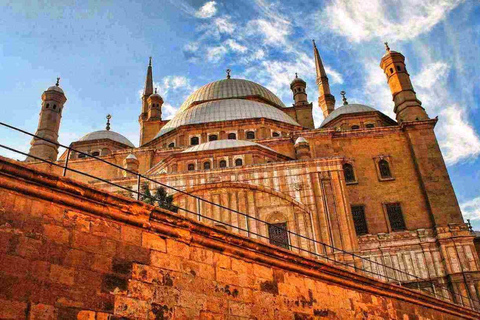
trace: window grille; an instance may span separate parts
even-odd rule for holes
[[[209,163],[208,161],[204,163],[204,168],[205,170],[209,170],[211,167],[210,161]]]
[[[193,164],[188,164],[188,171],[192,171],[195,170],[195,165]]]
[[[218,140],[218,136],[216,135],[210,135],[209,137],[209,141],[214,141]]]
[[[272,137],[280,137],[280,134],[277,132],[273,132],[272,135]]]
[[[246,139],[255,139],[255,132],[251,131],[247,131],[246,134]]]
[[[347,163],[343,165],[344,174],[345,180],[347,183],[356,181],[354,170],[352,165]]]
[[[271,244],[287,249],[289,249],[289,245],[287,229],[287,223],[286,222],[282,223],[268,224],[269,239],[270,243]]]
[[[236,140],[236,134],[234,133],[229,133],[228,135],[228,139],[232,140]]]
[[[190,145],[198,145],[199,143],[199,138],[197,137],[192,137],[190,140]]]
[[[406,230],[406,227],[401,208],[400,203],[390,203],[392,204],[387,204],[386,207],[388,217],[392,231],[399,231]]]
[[[385,160],[383,159],[378,162],[378,165],[381,177],[383,179],[392,177],[390,168],[389,167],[389,163]]]
[[[227,167],[227,163],[226,160],[221,160],[219,163],[219,167],[222,168],[223,168]]]
[[[174,148],[175,147],[175,143],[173,142],[169,144],[168,147],[169,148]]]
[[[355,230],[357,235],[359,236],[361,235],[368,234],[368,229],[365,214],[364,206],[360,205],[356,206],[352,206],[351,208],[353,219]]]
[[[236,159],[235,162],[235,166],[242,166],[243,164],[243,163],[242,159]]]

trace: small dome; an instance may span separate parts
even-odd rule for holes
[[[125,145],[133,148],[135,147],[132,142],[127,139],[127,138],[120,134],[112,131],[104,130],[101,130],[89,133],[82,137],[79,141],[88,141],[106,139],[114,141]]]
[[[163,98],[157,93],[155,93],[149,96],[151,97],[148,98],[153,99],[159,99],[163,101]]]
[[[54,85],[55,86],[51,86],[47,89],[44,91],[54,91],[64,94],[64,92],[62,88],[60,86]]]
[[[308,145],[308,141],[303,137],[298,137],[295,142],[295,145],[302,143],[307,143]]]
[[[290,86],[292,89],[294,85],[298,83],[305,85],[306,85],[306,82],[302,79],[297,77],[291,82]]]
[[[128,159],[138,160],[136,156],[134,154],[130,154],[125,158]]]
[[[241,147],[256,146],[275,152],[277,152],[270,148],[254,142],[243,140],[215,140],[217,141],[212,141],[193,146],[184,150],[183,153],[196,152],[224,149]]]
[[[346,114],[351,114],[367,112],[379,112],[379,111],[371,107],[365,105],[359,104],[348,104],[340,107],[336,109],[326,117],[320,126],[321,127],[325,126],[328,123],[340,116]]]

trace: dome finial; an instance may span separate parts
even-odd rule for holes
[[[106,130],[109,131],[110,129],[110,123],[111,115],[109,114],[107,114],[106,119],[107,119]]]
[[[57,80],[55,85],[58,87],[59,85],[60,77],[57,77]]]
[[[226,69],[227,77],[227,79],[230,79],[231,77],[231,69]]]
[[[155,88],[155,94],[157,94],[157,88]]]
[[[345,98],[346,92],[342,90],[340,93],[342,96],[343,103],[344,105],[348,105],[348,102],[346,96]]]
[[[389,48],[388,42],[384,42],[386,50],[388,53],[390,50],[390,46]]]
[[[295,76],[295,78],[298,78],[298,73],[296,71]]]

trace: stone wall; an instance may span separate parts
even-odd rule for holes
[[[75,181],[36,171],[0,157],[0,319],[273,319],[478,319],[480,314],[405,288],[377,281],[346,270],[219,229],[126,198],[101,191]]]

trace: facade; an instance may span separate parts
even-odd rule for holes
[[[418,278],[399,272],[396,278],[400,278],[403,285],[429,287],[434,283],[448,285],[451,291],[476,300],[480,299],[480,262],[474,246],[474,236],[464,222],[434,131],[437,118],[430,118],[416,95],[405,65],[405,56],[388,48],[379,65],[384,70],[394,103],[395,120],[367,105],[349,103],[342,91],[342,105],[336,106],[317,47],[314,42],[314,55],[319,95],[318,105],[326,117],[318,129],[314,127],[312,112],[313,104],[308,100],[305,81],[297,77],[290,83],[294,102],[288,107],[268,89],[248,80],[228,78],[207,84],[190,95],[170,121],[162,119],[163,98],[153,88],[153,74],[151,60],[148,67],[140,117],[140,146],[136,147],[122,135],[108,129],[89,133],[71,144],[72,148],[115,164],[182,191],[173,193],[174,202],[179,208],[178,213],[198,220],[196,213],[203,215],[202,222],[265,241],[301,254],[306,250],[323,255],[336,255],[329,246],[356,253],[373,261],[402,270]],[[56,162],[63,165],[68,159],[68,167],[137,191],[138,182],[135,175],[75,152],[64,152]],[[57,140],[61,109],[56,117],[48,117],[51,95],[62,109],[66,99],[58,84],[44,92],[38,135],[48,132],[53,141]],[[35,161],[35,157],[56,160],[56,154],[50,146],[34,138],[28,161],[32,166],[47,167],[45,163]],[[111,185],[69,172],[69,176],[113,192],[124,192]],[[364,267],[384,277],[389,277],[388,271],[373,263]],[[293,231],[297,234],[289,237],[283,230]],[[209,201],[204,203],[190,194]],[[51,166],[50,171],[61,170]]]

